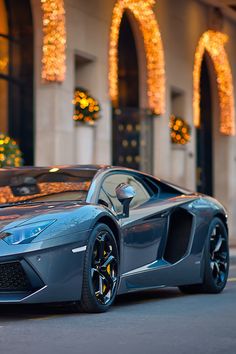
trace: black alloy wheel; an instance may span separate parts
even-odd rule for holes
[[[114,301],[116,295],[119,278],[119,255],[116,240],[110,228],[105,224],[97,224],[95,227],[90,237],[85,256],[84,271],[83,285],[81,303],[82,310],[88,312],[104,312],[111,306]]]
[[[180,286],[179,289],[184,293],[220,293],[224,288],[227,282],[229,267],[229,254],[228,237],[228,233],[225,225],[222,220],[217,217],[215,217],[210,224],[203,255],[204,266],[203,283],[201,284],[197,284]]]
[[[212,274],[212,278],[214,281],[216,287],[222,287],[223,284],[224,286],[227,279],[229,263],[229,253],[228,248],[227,235],[224,227],[222,227],[221,223],[216,223],[211,233],[210,240],[209,248],[210,260],[210,266]]]

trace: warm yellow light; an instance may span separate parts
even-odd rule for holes
[[[194,123],[196,127],[200,127],[200,102],[201,96],[200,87],[201,67],[203,58],[205,51],[208,53],[213,63],[217,78],[217,82],[219,99],[221,120],[220,123],[220,132],[226,135],[235,135],[235,122],[234,93],[232,75],[230,66],[224,46],[228,39],[228,36],[220,32],[209,30],[202,35],[197,46],[195,57],[193,75],[193,105]]]
[[[46,81],[55,82],[62,82],[65,78],[66,67],[65,62],[66,57],[65,53],[66,47],[66,40],[65,19],[64,0],[41,0],[41,4],[43,15],[43,45],[42,68],[42,79]]]
[[[51,173],[58,172],[59,170],[60,169],[55,167],[53,168],[52,168],[48,171]]]
[[[2,57],[4,58],[0,59],[0,72],[6,74],[8,73],[8,66],[9,62],[8,57]]]
[[[118,102],[118,45],[120,24],[125,10],[131,11],[138,23],[143,37],[146,55],[147,71],[147,92],[149,108],[156,114],[162,114],[165,110],[165,78],[164,55],[161,37],[158,25],[152,7],[156,2],[153,0],[117,0],[117,1],[113,10],[112,22],[110,34],[109,63],[109,91],[111,99],[114,105],[117,106]]]

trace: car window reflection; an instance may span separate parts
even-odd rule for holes
[[[33,171],[28,171],[21,174],[12,172],[12,173],[7,172],[8,174],[7,179],[3,171],[0,180],[0,204],[14,203],[26,201],[66,201],[81,200],[85,201],[91,184],[94,173],[88,174],[87,175],[82,171],[66,171],[58,173],[53,173],[31,170]]]

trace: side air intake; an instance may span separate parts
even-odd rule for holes
[[[179,208],[174,211],[170,216],[169,229],[167,237],[167,241],[165,250],[164,255],[164,259],[170,263],[175,263],[185,256],[187,252],[192,229],[193,217],[190,213],[183,209]]]

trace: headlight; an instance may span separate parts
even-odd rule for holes
[[[0,233],[0,239],[4,239],[4,241],[11,245],[29,243],[48,227],[48,226],[52,224],[56,220],[46,220],[48,221],[43,221],[29,224],[25,224],[11,229],[5,230],[6,231]]]

